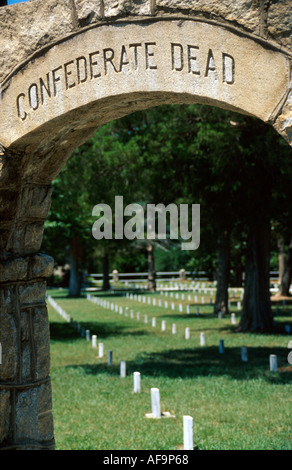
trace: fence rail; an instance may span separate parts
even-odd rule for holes
[[[176,281],[185,279],[189,280],[200,281],[210,281],[209,277],[205,271],[189,271],[182,270],[178,271],[172,271],[156,272],[156,281],[167,281],[172,280]],[[114,271],[109,274],[110,279],[114,279],[116,277],[121,282],[138,282],[147,281],[148,276],[148,272],[141,272],[121,273]],[[98,281],[103,279],[103,273],[91,273],[87,275],[87,283],[91,279]],[[279,273],[276,271],[270,271],[270,280],[277,280]]]

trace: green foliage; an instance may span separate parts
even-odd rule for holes
[[[159,107],[134,114],[108,124],[97,130],[94,136],[85,144],[74,152],[64,169],[53,183],[54,193],[51,214],[46,226],[44,248],[63,262],[70,239],[78,234],[85,251],[85,265],[100,256],[106,250],[111,256],[111,268],[122,267],[126,270],[138,269],[145,265],[141,256],[146,244],[139,247],[136,242],[103,240],[97,243],[92,237],[91,230],[94,219],[91,215],[94,205],[104,202],[114,208],[114,196],[123,195],[125,204],[136,202],[142,204],[201,203],[201,248],[182,257],[183,267],[204,270],[212,273],[216,264],[218,232],[227,228],[231,233],[232,252],[245,251],[246,228],[252,212],[256,212],[262,198],[265,206],[265,214],[278,232],[285,233],[288,239],[292,229],[291,220],[291,150],[282,139],[268,126],[255,119],[212,107],[199,105]],[[171,259],[175,260],[177,245],[167,243],[163,248]],[[161,254],[161,259],[168,255]]]

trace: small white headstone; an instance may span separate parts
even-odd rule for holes
[[[122,378],[126,377],[126,362],[124,361],[120,361],[120,377]]]
[[[134,380],[134,393],[140,393],[141,391],[141,381],[140,372],[134,372],[133,376]]]
[[[151,398],[152,414],[154,418],[160,418],[161,416],[160,400],[160,396],[159,389],[157,388],[151,388]]]
[[[206,333],[202,332],[200,334],[200,345],[203,346],[205,345],[205,334]]]
[[[154,316],[152,319],[152,327],[155,327],[156,325],[156,319]]]
[[[184,438],[183,436],[184,444],[184,450],[193,450],[193,418],[190,416],[183,416],[183,432]]]
[[[99,357],[102,358],[104,353],[104,347],[103,343],[99,343],[98,345],[99,353]]]
[[[97,347],[97,337],[96,335],[92,335],[92,347],[95,348]]]
[[[236,324],[236,317],[235,313],[231,313],[231,322],[232,324]]]
[[[162,320],[161,325],[161,330],[164,331],[165,331],[166,325],[166,324],[165,320]]]
[[[172,324],[172,334],[176,334],[176,324]]]
[[[185,329],[185,339],[190,339],[190,328],[188,327],[186,328]]]

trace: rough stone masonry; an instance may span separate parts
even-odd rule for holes
[[[50,376],[49,327],[45,297],[46,279],[52,272],[53,259],[40,253],[45,219],[49,213],[51,197],[51,183],[76,147],[86,141],[100,125],[134,111],[168,103],[204,103],[252,115],[270,124],[292,145],[292,104],[291,81],[292,29],[291,0],[45,0],[31,0],[24,3],[0,8],[0,105],[1,111],[0,134],[0,341],[2,348],[2,363],[0,367],[0,449],[55,449]]]

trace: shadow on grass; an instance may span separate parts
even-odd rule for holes
[[[126,335],[139,336],[148,335],[147,331],[141,330],[130,331],[131,326],[127,325],[123,326],[123,325],[116,323],[88,322],[79,322],[80,326],[80,333],[76,330],[73,323],[54,322],[50,322],[50,337],[52,341],[60,341],[64,342],[69,341],[76,340],[81,338],[81,331],[83,327],[85,332],[85,330],[89,330],[91,335],[96,335],[100,338],[106,338],[112,336]]]
[[[135,371],[139,371],[142,376],[155,377],[182,378],[180,379],[212,376],[210,377],[226,376],[238,380],[246,380],[261,377],[269,383],[277,384],[292,383],[292,367],[286,362],[285,367],[279,368],[277,372],[270,372],[269,367],[269,354],[275,354],[280,358],[286,357],[288,351],[284,348],[252,347],[248,348],[248,362],[244,364],[241,360],[240,348],[226,348],[224,354],[220,354],[217,347],[211,347],[206,347],[172,350],[167,350],[157,353],[143,353],[138,356],[132,361],[127,361],[127,375],[131,375]],[[95,375],[104,374],[115,375],[119,375],[119,364],[115,364],[114,358],[112,366],[106,365],[106,358],[96,360],[103,362],[98,364],[86,364],[75,366],[83,368],[86,374]]]

